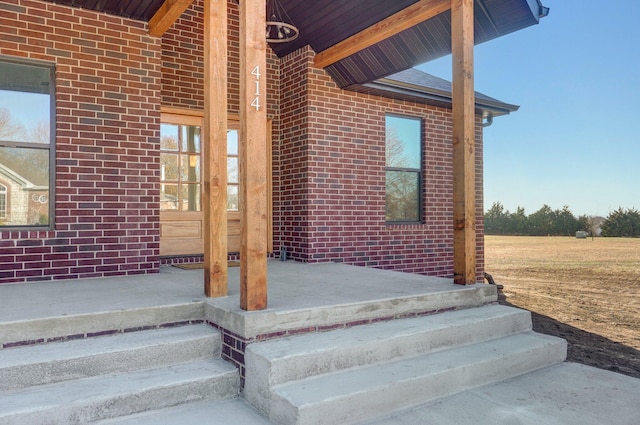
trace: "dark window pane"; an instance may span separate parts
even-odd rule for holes
[[[419,197],[419,173],[414,172],[396,171],[387,171],[386,176],[386,221],[419,221],[419,207],[418,203]]]

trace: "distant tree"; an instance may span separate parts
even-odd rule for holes
[[[518,235],[524,235],[529,234],[529,225],[528,218],[523,207],[518,206],[514,213],[510,214],[509,219],[509,229],[508,227],[509,234]]]
[[[535,236],[542,236],[551,234],[552,230],[553,230],[554,214],[553,210],[545,203],[542,208],[535,212],[531,214],[528,218],[528,225],[529,223],[528,232],[529,234]]]
[[[582,229],[583,227],[577,218],[573,214],[566,204],[561,210],[556,210],[554,213],[554,221],[553,230],[552,234],[560,236],[570,236],[574,235],[577,231]]]
[[[640,212],[633,208],[624,210],[621,206],[618,209],[610,213],[601,226],[602,230],[602,236],[611,237],[640,237]]]
[[[507,231],[508,211],[506,213],[503,206],[500,202],[494,202],[489,210],[485,213],[484,220],[484,226],[486,234],[492,234],[497,235],[506,234]]]
[[[21,135],[24,134],[24,128],[17,122],[13,120],[9,111],[7,108],[0,108],[0,140],[19,140]]]

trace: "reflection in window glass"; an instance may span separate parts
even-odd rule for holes
[[[161,168],[161,211],[201,211],[201,184],[202,175],[201,140],[200,127],[195,126],[172,124],[161,124],[161,152],[160,156]],[[239,206],[239,181],[238,130],[230,129],[227,133],[227,169],[228,177],[227,192],[228,196],[227,203],[229,210],[237,211]]]
[[[200,153],[200,127],[194,126],[182,126],[182,135],[181,133],[182,146],[181,151],[191,153]]]
[[[229,157],[227,160],[228,164],[227,171],[228,175],[227,178],[229,183],[233,183],[237,184],[239,182],[238,163],[238,158]]]
[[[187,182],[198,182],[200,179],[200,155],[183,155],[181,167],[182,175],[181,180]]]
[[[160,206],[161,210],[168,211],[177,211],[179,206],[178,188],[178,184],[173,184],[161,183]]]
[[[52,106],[53,93],[52,67],[27,64],[4,60],[0,60],[0,227],[9,226],[48,226],[52,224],[53,204],[50,200],[51,193],[50,188],[54,171],[51,160],[53,154],[52,133]]]
[[[182,211],[200,211],[201,207],[200,203],[201,199],[200,192],[200,184],[186,184],[182,186],[182,192],[181,196],[182,202]]]
[[[238,186],[236,185],[228,185],[227,190],[227,209],[233,211],[237,211],[239,206],[239,201]]]
[[[200,189],[201,175],[201,162],[200,153],[201,149],[200,138],[200,127],[196,126],[171,124],[161,124],[161,151],[160,155],[161,167],[161,203],[160,207],[162,211],[201,211],[201,193]]]
[[[227,203],[227,209],[231,211],[235,211],[239,210],[239,168],[238,145],[238,130],[227,130],[227,192],[228,196]]]
[[[422,174],[421,170],[422,158],[422,124],[421,119],[396,116],[386,116],[386,148],[385,152],[386,160],[386,222],[421,222],[421,188]]]
[[[235,130],[228,130],[227,133],[227,154],[230,156],[238,156],[238,130],[233,129]]]
[[[161,179],[165,181],[178,181],[179,166],[178,161],[179,156],[177,154],[165,153],[161,153]]]
[[[386,171],[386,211],[387,221],[410,221],[415,222],[419,221],[419,207],[418,203],[419,185],[419,173],[402,171]]]
[[[161,150],[168,151],[178,151],[179,129],[179,125],[167,124],[161,124]]]
[[[1,184],[0,185],[0,219],[4,219],[6,217],[7,209],[6,211],[7,206],[6,203],[7,187]]]

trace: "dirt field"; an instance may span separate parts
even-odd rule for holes
[[[611,238],[579,239],[568,237],[539,237],[485,236],[486,271],[493,276],[497,283],[505,285],[501,295],[502,302],[532,311],[535,331],[564,337],[569,343],[568,360],[610,370],[640,378],[640,239]]]

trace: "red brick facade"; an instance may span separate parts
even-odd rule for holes
[[[156,272],[159,266],[159,140],[160,106],[204,109],[203,77],[202,0],[197,0],[161,39],[147,36],[145,23],[34,0],[0,0],[0,54],[56,63],[57,139],[56,218],[54,231],[0,233],[0,283],[24,281]],[[280,60],[270,51],[268,57],[268,115],[273,124],[273,221],[275,250],[285,246],[291,259],[309,262],[332,261],[439,276],[453,276],[451,110],[340,90],[325,72],[313,67],[313,52],[306,47]],[[389,112],[423,119],[423,224],[385,225],[385,117]],[[239,112],[239,26],[237,4],[229,0],[229,113]],[[477,125],[478,279],[483,273],[482,178],[482,127]]]
[[[39,1],[19,0],[1,0],[0,5],[0,55],[37,60],[56,64],[56,136],[55,229],[51,231],[22,231],[0,232],[0,283],[158,272],[159,205],[160,40],[147,35],[146,24],[109,15]]]
[[[453,276],[453,259],[451,110],[421,104],[389,99],[340,90],[325,72],[313,67],[313,53],[308,47],[283,58],[282,73],[281,115],[283,132],[280,159],[281,185],[273,191],[278,194],[278,210],[275,233],[292,258],[310,262],[337,261],[351,264],[439,276]],[[385,225],[385,114],[397,114],[420,118],[423,122],[423,224]],[[478,119],[476,139],[477,154],[478,262],[478,278],[482,279],[483,266],[482,175],[482,128]]]

